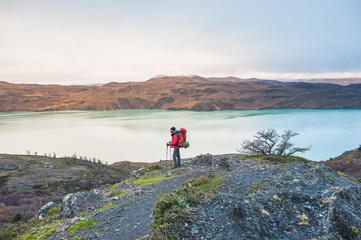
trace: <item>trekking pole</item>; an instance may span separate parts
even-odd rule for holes
[[[170,160],[170,167],[172,167],[172,159],[171,148],[169,148]]]
[[[167,164],[168,154],[168,144],[166,147],[166,162]]]

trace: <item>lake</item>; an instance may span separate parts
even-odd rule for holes
[[[357,148],[361,142],[361,110],[258,110],[202,112],[154,110],[124,110],[120,111],[80,111],[0,113],[0,153],[25,154],[30,151],[33,155],[35,151],[40,155],[47,154],[55,152],[59,156],[70,156],[74,154],[100,159],[104,162],[131,161],[153,162],[166,158],[166,144],[170,139],[169,128],[174,126],[178,129],[184,126],[188,131],[187,137],[191,144],[190,149],[181,149],[181,157],[193,157],[197,155],[209,153],[213,154],[236,153],[243,139],[250,138],[259,130],[271,128],[281,131],[290,129],[300,134],[292,139],[297,146],[307,146],[312,144],[312,149],[306,153],[298,155],[316,161],[325,160],[339,155],[345,151]]]

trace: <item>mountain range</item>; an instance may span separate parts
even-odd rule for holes
[[[113,82],[99,86],[86,86],[74,85],[70,86],[58,85],[16,84],[0,82],[0,112],[23,111],[47,111],[70,110],[108,110],[141,109],[186,110],[199,111],[232,110],[269,109],[361,109],[361,81],[361,79],[339,79],[338,84],[333,84],[336,79],[318,79],[300,80],[300,82],[284,82],[272,80],[252,79],[242,79],[233,77],[219,78],[207,78],[196,76],[159,76],[144,82],[129,82],[123,83]],[[358,83],[348,85],[346,83]]]

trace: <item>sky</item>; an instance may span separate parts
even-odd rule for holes
[[[198,75],[206,77],[219,77],[234,76],[244,78],[287,79],[308,78],[361,77],[361,1],[357,0],[223,0],[39,0],[0,0],[0,81],[19,83],[37,83],[84,84],[132,81],[144,81],[158,75]]]

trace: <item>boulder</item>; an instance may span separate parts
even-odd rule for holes
[[[59,205],[54,203],[55,202],[50,202],[46,204],[42,207],[40,209],[35,216],[41,220],[47,217],[47,215],[48,211],[54,208],[59,208]]]
[[[63,206],[62,218],[64,219],[68,219],[73,218],[83,212],[85,212],[96,207],[103,198],[100,194],[97,194],[93,192],[79,192],[77,193],[71,193],[65,196],[63,200],[62,206]]]
[[[16,170],[17,170],[17,167],[13,166],[5,166],[4,169],[5,171]]]
[[[192,159],[191,164],[196,165],[203,165],[212,166],[217,157],[212,156],[212,155],[208,153],[204,155],[202,154],[197,156]]]
[[[22,165],[18,165],[18,168],[17,169],[21,171],[25,170],[25,167]]]

